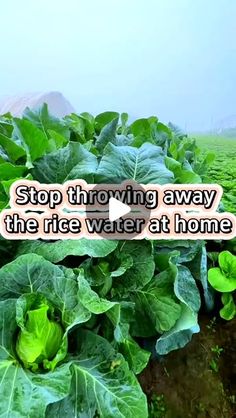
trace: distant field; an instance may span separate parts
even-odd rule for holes
[[[206,136],[202,135],[194,136],[200,149],[205,153],[210,152],[214,152],[216,156],[215,160],[209,170],[209,180],[219,184],[223,187],[224,191],[224,195],[223,202],[226,210],[236,213],[236,139],[210,135]]]

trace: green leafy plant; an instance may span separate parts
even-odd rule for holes
[[[223,351],[223,348],[218,346],[217,344],[216,346],[212,347],[211,350],[214,354],[215,352],[215,354],[218,359]]]
[[[196,140],[197,144],[202,150],[202,154],[201,161],[209,159],[209,150],[215,154],[215,159],[208,166],[208,171],[206,179],[208,183],[213,183],[220,184],[224,191],[222,202],[224,206],[224,210],[236,214],[236,184],[235,180],[236,176],[236,156],[235,137],[230,138],[223,134],[216,134],[204,135],[199,135]]]
[[[207,275],[207,248],[205,242],[184,240],[149,241],[75,240],[9,242],[0,238],[0,415],[9,417],[48,418],[80,418],[109,417],[148,418],[147,400],[138,381],[138,376],[148,364],[150,358],[165,355],[186,345],[199,330],[198,313],[202,303],[208,311],[214,307],[214,299]],[[8,206],[10,185],[19,178],[33,179],[46,183],[60,183],[74,179],[84,179],[91,183],[116,182],[132,178],[141,183],[199,183],[204,181],[213,156],[208,154],[202,161],[196,142],[190,139],[173,125],[166,126],[155,117],[138,119],[129,125],[127,113],[105,112],[95,117],[88,113],[72,114],[62,119],[55,118],[44,104],[39,110],[26,109],[22,118],[13,118],[10,114],[0,117],[0,210]],[[228,256],[217,271],[231,283],[234,273]],[[157,399],[160,413],[164,413],[161,399]],[[224,292],[225,307],[232,302]]]
[[[165,418],[166,410],[167,409],[166,406],[165,402],[164,395],[153,395],[149,403],[149,418]]]
[[[62,343],[63,333],[62,326],[57,322],[55,320],[49,319],[49,314],[53,319],[53,313],[46,300],[40,300],[43,298],[38,298],[38,300],[33,296],[31,294],[28,298],[20,299],[16,307],[18,313],[19,311],[19,316],[17,317],[18,323],[21,329],[18,335],[16,345],[16,351],[19,358],[23,363],[26,368],[30,368],[34,371],[38,369],[41,364],[43,368],[50,368],[50,362],[56,355]],[[24,305],[23,309],[27,309],[25,321],[21,316],[22,302]]]
[[[1,390],[4,394],[0,407],[1,414],[9,407],[11,411],[17,410],[20,415],[34,417],[37,410],[38,416],[69,416],[76,411],[76,416],[93,416],[97,414],[103,417],[114,416],[147,416],[147,402],[136,377],[146,366],[153,350],[162,355],[185,345],[191,338],[193,333],[199,331],[197,316],[200,305],[200,296],[195,280],[186,264],[192,262],[203,245],[199,243],[193,249],[188,242],[181,242],[181,248],[173,253],[171,241],[162,246],[162,252],[149,241],[134,241],[120,242],[101,240],[90,241],[86,240],[72,241],[65,240],[56,242],[28,241],[19,244],[13,261],[0,268],[0,305],[1,317],[0,332],[1,336],[0,365]],[[67,266],[67,258],[72,255],[76,258],[78,267],[72,268]],[[145,345],[149,340],[151,345],[148,349]]]
[[[206,325],[206,328],[212,332],[213,333],[217,332],[216,331],[216,319],[218,318],[214,317],[208,322],[210,323]]]
[[[121,354],[113,348],[107,339],[90,330],[86,325],[92,318],[114,309],[118,303],[100,298],[83,279],[79,280],[72,270],[57,266],[35,254],[25,254],[0,269],[0,281],[1,285],[0,300],[1,321],[0,326],[1,340],[0,361],[1,389],[1,401],[0,410],[2,415],[6,410],[15,411],[21,416],[55,416],[65,417],[65,411],[70,415],[76,410],[77,415],[98,411],[103,416],[146,415],[146,401],[134,374]],[[48,405],[60,401],[60,405],[55,404],[49,407]],[[105,254],[110,246],[108,242]],[[95,247],[99,248],[99,242]]]
[[[217,345],[211,348],[211,352],[212,352],[214,356],[213,357],[210,361],[210,366],[211,370],[215,372],[216,374],[219,370],[219,360],[222,353],[224,351],[223,348]]]
[[[213,288],[222,293],[221,302],[222,300],[223,307],[220,311],[220,315],[223,319],[228,320],[233,319],[236,315],[236,306],[234,302],[234,295],[233,293],[236,289],[236,257],[228,251],[222,251],[218,257],[219,267],[215,267],[210,269],[208,273],[208,279]]]
[[[67,116],[63,119],[59,119],[50,114],[45,103],[41,108],[34,110],[26,109],[22,119],[13,118],[10,114],[0,117],[0,210],[8,205],[9,195],[9,188],[14,181],[20,178],[34,179],[46,183],[63,182],[67,180],[81,178],[91,182],[119,182],[125,179],[134,178],[137,182],[148,183],[201,183],[212,159],[207,154],[203,163],[199,157],[200,152],[194,140],[188,138],[172,125],[168,126],[164,125],[155,117],[139,119],[128,125],[128,115],[124,113],[120,115],[116,112],[105,112],[95,117],[88,113],[74,114]]]

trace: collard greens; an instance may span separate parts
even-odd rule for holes
[[[147,401],[136,376],[147,366],[150,357],[164,355],[187,344],[194,333],[199,332],[198,317],[201,301],[208,310],[213,307],[213,295],[207,279],[207,255],[205,241],[130,241],[82,240],[9,242],[0,238],[0,416],[8,418],[53,418],[57,416],[63,418],[91,418],[95,417],[148,418]],[[17,179],[25,178],[52,183],[82,178],[90,182],[118,183],[126,179],[133,179],[141,183],[199,183],[207,180],[206,173],[209,157],[201,160],[195,143],[172,125],[166,127],[155,117],[138,120],[129,125],[127,113],[106,112],[94,117],[88,113],[73,114],[61,119],[52,116],[45,105],[36,111],[27,109],[20,120],[7,115],[0,118],[0,210],[8,206],[10,185]],[[229,255],[225,255],[216,272],[210,273],[209,280],[214,285],[212,277],[232,274],[228,280],[234,281],[234,272]],[[232,299],[225,296],[223,302],[228,313],[232,307]]]

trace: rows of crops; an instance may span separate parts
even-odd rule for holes
[[[236,213],[236,143],[236,138],[229,138],[215,135],[211,135],[207,136],[203,135],[201,136],[197,136],[197,143],[203,152],[205,154],[209,152],[214,152],[215,156],[215,160],[209,168],[208,174],[209,178],[209,181],[219,184],[223,187],[224,191],[223,202],[224,202],[225,210]]]
[[[145,418],[149,417],[147,394],[140,383],[139,376],[150,364],[151,359],[159,359],[186,346],[200,330],[199,315],[201,311],[210,312],[214,309],[227,322],[235,317],[236,261],[235,242],[176,240],[155,241],[143,240],[120,241],[108,240],[9,241],[0,239],[0,416],[8,418],[112,418]],[[164,125],[155,117],[137,120],[130,124],[126,113],[106,112],[95,117],[88,113],[72,114],[62,119],[54,118],[45,105],[37,110],[27,109],[22,118],[13,118],[10,114],[0,117],[0,210],[9,206],[9,187],[19,178],[32,179],[44,183],[63,183],[68,180],[83,179],[91,183],[118,183],[130,178],[139,183],[174,184],[197,184],[206,181],[212,156],[206,152],[204,159],[196,143],[171,126]]]

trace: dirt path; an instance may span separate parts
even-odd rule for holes
[[[158,395],[160,399],[151,403],[155,410],[150,416],[152,418],[236,418],[236,320],[229,322],[209,320],[209,317],[202,317],[200,321],[201,327],[201,332],[195,335],[189,345],[183,349],[171,353],[159,361],[152,361],[149,366],[140,377],[141,383],[150,400],[154,396]]]

